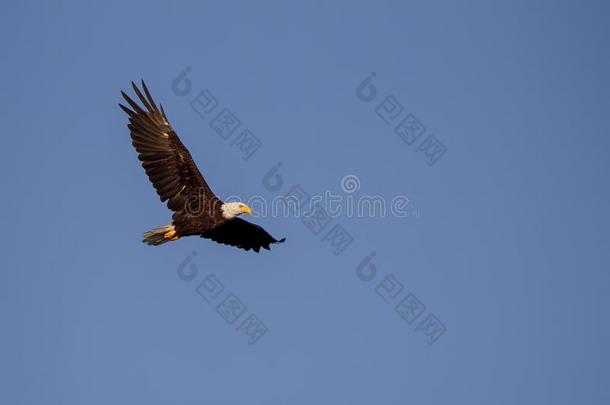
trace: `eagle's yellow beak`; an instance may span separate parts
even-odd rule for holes
[[[241,210],[243,213],[246,213],[251,215],[252,214],[252,210],[249,206],[245,205],[244,206]]]

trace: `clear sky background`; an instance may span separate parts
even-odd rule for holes
[[[317,1],[305,2],[35,2],[8,2],[0,15],[2,158],[0,310],[0,403],[9,404],[609,404],[609,207],[610,7],[603,1],[445,1]],[[361,187],[353,195],[409,196],[407,218],[336,218],[316,236],[297,218],[258,217],[253,220],[288,242],[257,255],[192,237],[156,248],[140,243],[143,231],[168,223],[169,213],[152,189],[131,146],[119,92],[144,77],[218,196],[273,197],[299,185],[312,195],[327,190],[342,196],[341,178],[356,175]],[[233,138],[223,139],[209,125],[221,108],[229,108],[263,145],[246,161]],[[393,130],[410,113],[427,129],[414,145],[406,144]],[[217,110],[202,119],[189,104],[205,88],[219,100]],[[443,144],[447,151],[432,167],[418,145],[430,134]],[[339,223],[354,240],[339,256],[324,236]],[[425,308],[416,319],[403,320],[395,310],[405,297],[416,297]],[[375,111],[388,95],[404,107],[397,119],[387,124]],[[236,296],[247,309],[231,324],[223,319],[222,299]],[[212,274],[225,288],[210,304],[196,290]],[[253,313],[268,329],[253,345],[242,325]],[[357,86],[373,72],[374,101],[357,97]],[[191,91],[184,95],[171,84],[186,67]],[[388,279],[402,283],[403,289],[388,299]],[[430,333],[430,321],[442,322],[444,333]],[[363,272],[377,271],[369,282],[358,277]],[[280,161],[277,177],[264,177]]]

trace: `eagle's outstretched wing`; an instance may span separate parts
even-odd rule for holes
[[[145,110],[136,103],[125,93],[120,92],[132,109],[120,104],[121,108],[129,115],[129,122],[128,127],[131,132],[132,143],[138,153],[143,166],[151,182],[155,188],[162,201],[167,201],[167,207],[176,212],[183,211],[189,198],[218,199],[211,190],[201,174],[188,151],[170,125],[162,107],[157,107],[144,82],[142,80],[143,95],[139,88],[132,82],[133,88]]]
[[[234,218],[219,226],[203,233],[201,237],[209,239],[219,243],[234,246],[243,249],[247,251],[251,249],[258,253],[261,248],[269,250],[270,244],[275,243],[283,243],[286,239],[277,240],[274,238],[260,226],[238,218]]]

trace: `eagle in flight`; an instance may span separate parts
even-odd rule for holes
[[[261,248],[269,249],[271,244],[284,242],[285,238],[278,241],[261,227],[237,217],[244,213],[252,214],[252,209],[242,202],[223,202],[213,193],[195,164],[189,152],[171,126],[161,105],[158,108],[143,80],[142,87],[144,93],[132,82],[133,88],[143,107],[134,102],[126,93],[120,92],[131,108],[119,103],[119,107],[129,115],[129,128],[133,145],[147,175],[157,192],[162,202],[167,201],[167,206],[173,213],[171,224],[145,232],[143,242],[152,245],[159,245],[185,236],[198,235],[216,242],[237,247],[247,251],[251,249],[258,253]]]

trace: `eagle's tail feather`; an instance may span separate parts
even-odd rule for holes
[[[159,245],[179,238],[173,225],[167,225],[162,227],[151,229],[153,230],[148,231],[143,234],[143,242],[149,245]]]

